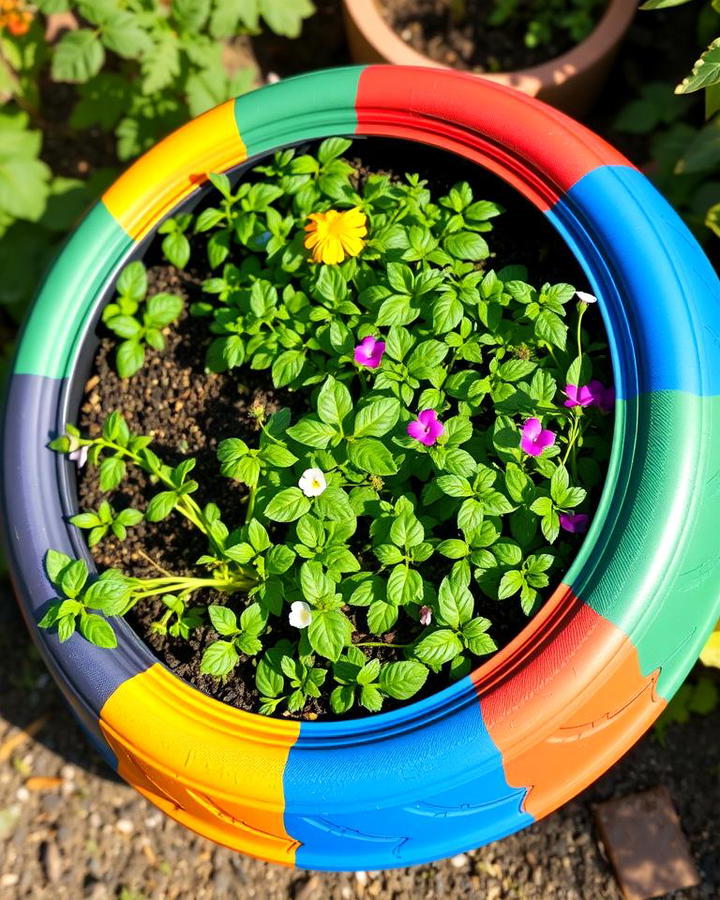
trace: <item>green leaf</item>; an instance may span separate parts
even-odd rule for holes
[[[72,562],[64,568],[60,577],[60,586],[64,594],[70,598],[76,598],[80,593],[88,578],[88,572],[87,565],[84,560],[77,560]]]
[[[234,643],[226,641],[216,641],[207,647],[203,654],[200,667],[200,672],[217,678],[221,678],[225,676],[236,666],[239,661],[239,655],[235,648]]]
[[[423,581],[418,571],[404,565],[397,565],[390,574],[387,585],[387,597],[390,602],[397,605],[404,605],[421,600],[423,595]]]
[[[484,509],[482,503],[474,499],[470,498],[465,500],[458,511],[457,522],[460,529],[465,532],[473,532],[480,528],[482,524],[484,516]]]
[[[379,679],[379,685],[383,692],[394,699],[405,700],[417,693],[424,686],[428,673],[427,668],[419,662],[411,660],[382,664]]]
[[[301,350],[288,350],[279,355],[273,363],[271,371],[273,382],[276,387],[282,387],[287,385],[299,377],[305,361],[305,353]]]
[[[338,137],[334,137],[323,140],[318,149],[317,157],[321,165],[325,165],[332,160],[342,156],[352,146],[352,141],[346,138]]]
[[[346,386],[337,381],[330,375],[325,381],[319,393],[317,403],[317,411],[320,419],[327,424],[341,426],[343,421],[352,409],[352,401],[350,393]]]
[[[83,596],[83,602],[89,608],[99,610],[108,615],[119,615],[124,611],[130,592],[130,587],[123,578],[108,578],[102,577],[90,585],[86,590]]]
[[[406,328],[395,326],[390,328],[386,341],[386,351],[390,357],[398,361],[402,361],[412,348],[414,342],[414,338]]]
[[[380,672],[380,660],[374,659],[363,665],[357,675],[357,684],[364,685],[370,684],[376,681]]]
[[[550,491],[551,497],[555,504],[560,507],[564,506],[564,501],[569,485],[569,475],[566,468],[560,464],[554,471],[550,481]]]
[[[298,520],[296,527],[298,539],[307,546],[312,548],[320,546],[323,542],[324,538],[324,529],[322,524],[318,519],[311,515],[305,515]]]
[[[210,0],[172,0],[171,11],[172,16],[178,23],[182,27],[186,29],[190,32],[195,32],[202,29],[208,17],[210,10]]]
[[[473,497],[474,491],[468,479],[457,475],[443,475],[436,478],[436,484],[443,492],[449,496],[458,498]]]
[[[286,522],[294,521],[309,511],[311,503],[298,487],[291,487],[281,491],[272,498],[265,509],[265,515],[273,521]]]
[[[175,491],[162,491],[155,495],[150,501],[146,509],[145,516],[146,520],[150,522],[157,522],[166,518],[174,509],[179,497]]]
[[[113,628],[102,616],[94,614],[82,614],[80,618],[80,632],[90,643],[101,648],[115,648],[117,645],[117,638]]]
[[[377,686],[373,684],[362,685],[360,696],[361,705],[371,712],[377,712],[381,709],[383,702],[383,695]]]
[[[438,668],[461,653],[463,648],[460,640],[453,630],[447,629],[440,629],[421,639],[415,647],[415,655],[418,659],[434,668]]]
[[[298,461],[298,458],[290,451],[286,448],[276,444],[269,444],[260,450],[259,457],[264,463],[268,463],[279,468],[288,468]]]
[[[120,295],[136,302],[143,300],[147,292],[147,272],[145,267],[141,261],[134,261],[125,266],[119,276],[116,285],[116,289]]]
[[[266,565],[268,574],[277,575],[285,573],[295,561],[296,555],[291,549],[283,545],[279,545],[272,548],[268,553],[266,557]]]
[[[109,49],[124,58],[133,59],[138,59],[152,49],[153,45],[148,32],[144,29],[140,18],[127,12],[117,11],[103,22],[101,33],[102,42]]]
[[[350,461],[354,466],[362,471],[381,476],[393,475],[398,471],[398,467],[389,449],[376,438],[363,438],[348,444],[348,454]]]
[[[524,583],[524,577],[521,571],[512,570],[505,573],[501,579],[498,591],[498,599],[502,600],[507,598],[520,591]]]
[[[461,301],[450,293],[444,295],[433,304],[433,331],[437,334],[444,334],[450,331],[459,324],[463,316],[463,306]]]
[[[398,607],[396,604],[387,602],[382,600],[376,600],[369,605],[367,616],[368,628],[373,634],[380,635],[388,632],[395,624],[398,618]]]
[[[243,632],[247,635],[257,637],[264,631],[267,624],[267,614],[263,610],[259,603],[252,603],[241,613],[240,624]],[[244,650],[244,652],[252,654],[259,652],[259,647],[258,650]]]
[[[107,457],[102,461],[99,471],[99,482],[101,491],[107,492],[115,489],[118,487],[125,475],[126,467],[124,461],[118,457]]]
[[[107,319],[106,323],[110,330],[118,336],[127,339],[132,339],[138,337],[142,330],[142,326],[138,320],[131,316],[127,315],[116,315]]]
[[[568,329],[558,314],[546,309],[541,311],[535,322],[535,333],[537,337],[562,350],[565,350]]]
[[[393,398],[379,398],[362,407],[357,414],[354,425],[354,434],[355,438],[368,437],[382,437],[392,430],[397,423],[401,409],[399,400]]]
[[[291,438],[301,444],[320,449],[325,449],[332,438],[337,435],[337,431],[334,426],[324,423],[312,416],[305,416],[295,425],[288,428],[286,433]]]
[[[116,364],[118,375],[122,378],[128,378],[135,374],[144,365],[145,355],[143,345],[136,340],[126,340],[118,347],[116,355]]]
[[[694,65],[691,72],[676,88],[676,94],[686,94],[704,88],[708,88],[720,82],[720,37],[713,40]]]
[[[331,692],[330,702],[333,712],[339,715],[349,711],[353,707],[355,696],[355,689],[353,685],[339,685]]]
[[[315,610],[310,624],[307,629],[308,637],[311,647],[320,655],[332,661],[338,660],[345,645],[349,643],[352,631],[352,627],[348,619],[338,610]]]
[[[400,512],[393,522],[390,529],[390,537],[394,544],[408,549],[421,544],[425,536],[425,532],[423,526],[412,511],[405,509]]]
[[[0,130],[2,137],[0,148],[0,214],[35,221],[41,218],[45,210],[49,187],[48,183],[51,173],[47,165],[38,159],[41,139],[40,132],[26,130],[27,117],[0,115]],[[18,259],[14,252],[11,258],[13,265],[22,265],[22,259]],[[21,236],[22,244],[28,244],[28,236]],[[5,266],[3,274],[6,279],[10,273]]]
[[[151,297],[147,300],[146,309],[146,321],[158,328],[163,328],[177,320],[181,314],[184,306],[184,302],[182,298],[168,293],[162,292]]]
[[[300,571],[300,583],[303,594],[306,599],[313,603],[333,593],[334,589],[334,585],[331,579],[324,573],[322,565],[318,562],[314,561],[310,561],[302,564]]]
[[[451,559],[461,559],[468,555],[470,551],[467,542],[457,539],[447,539],[439,543],[436,548],[437,552]]]
[[[65,31],[55,48],[52,59],[52,77],[54,81],[77,83],[85,82],[98,73],[102,67],[105,60],[105,52],[102,44],[96,32],[89,29],[80,29],[73,31]]]
[[[489,254],[489,249],[486,241],[478,234],[471,232],[459,232],[449,236],[444,240],[443,245],[447,252],[458,259],[475,261],[485,259]]]
[[[71,558],[62,552],[51,549],[47,551],[45,558],[45,566],[46,572],[50,580],[54,585],[59,586],[62,573],[72,562]]]
[[[526,377],[531,372],[535,369],[537,364],[531,360],[514,359],[500,365],[497,371],[499,377],[508,382],[514,382]]]
[[[218,633],[224,636],[233,636],[239,632],[236,617],[234,612],[226,607],[211,604],[208,608],[208,614],[213,627]]]
[[[497,645],[487,632],[491,624],[489,620],[481,617],[477,617],[466,624],[462,630],[462,636],[470,651],[476,655],[480,656],[489,654],[497,650]]]
[[[282,651],[277,648],[273,649],[265,653],[258,663],[256,673],[256,685],[261,694],[267,697],[277,697],[282,691],[284,687],[284,679],[280,665],[280,661],[282,658]]]

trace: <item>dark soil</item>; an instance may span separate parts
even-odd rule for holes
[[[206,321],[189,316],[186,310],[178,326],[167,330],[167,348],[162,352],[148,351],[144,368],[129,380],[119,379],[114,368],[115,338],[102,337],[81,406],[79,424],[84,434],[98,435],[106,417],[115,409],[121,410],[133,432],[154,435],[153,449],[172,466],[188,455],[198,460],[193,476],[201,485],[195,497],[200,504],[217,501],[230,530],[244,522],[245,487],[220,476],[215,452],[221,439],[239,436],[252,445],[257,439],[256,423],[249,409],[259,402],[271,412],[285,405],[300,413],[306,408],[300,395],[268,389],[268,375],[245,368],[221,375],[204,371],[205,352],[211,338]],[[429,174],[434,191],[440,195],[463,177],[472,183],[476,197],[491,197],[509,210],[497,219],[489,240],[496,256],[490,263],[497,268],[523,260],[535,281],[573,280],[581,288],[587,285],[567,247],[542,217],[511,189],[471,164],[455,159],[449,168],[446,154],[413,145],[413,160],[409,164],[407,144],[375,138],[356,145],[363,153],[354,163],[360,183],[371,172],[383,171],[395,178],[407,168]],[[255,686],[256,659],[244,658],[224,682],[199,673],[203,650],[218,637],[210,626],[194,629],[188,641],[159,633],[151,627],[167,609],[159,598],[136,607],[126,618],[134,629],[173,672],[220,701],[248,710],[257,710],[260,698]],[[159,523],[140,523],[122,543],[110,535],[91,551],[99,568],[115,567],[136,577],[156,577],[164,569],[176,574],[197,574],[195,562],[207,549],[203,536],[181,516],[173,515]],[[200,296],[205,271],[180,271],[159,262],[157,246],[148,255],[150,294],[166,290],[183,296],[188,304]],[[517,602],[496,603],[482,597],[478,610],[493,622],[492,635],[501,648],[528,623]],[[127,480],[108,498],[117,510],[129,505],[143,510],[157,489],[142,471],[129,466]],[[106,496],[99,489],[97,468],[85,467],[78,478],[79,508],[95,509]],[[241,594],[229,598],[204,591],[194,596],[193,603],[204,608],[210,603],[226,604],[239,614],[246,604]],[[416,626],[409,619],[383,638],[388,643],[408,643],[415,637]],[[274,620],[266,647],[283,638],[296,639],[296,633],[283,618]],[[323,697],[309,702],[301,717],[332,716]],[[431,674],[418,699],[445,687],[447,676]],[[347,607],[359,640],[365,638],[365,612]],[[377,651],[382,661],[402,658],[402,652],[390,647]],[[205,258],[201,241],[192,260]],[[579,538],[567,535],[566,545],[579,546]],[[389,700],[386,709],[400,704]]]
[[[519,0],[512,15],[499,26],[491,24],[491,17],[498,5],[486,0],[465,0],[463,13],[452,13],[459,4],[454,0],[381,0],[380,7],[382,15],[401,38],[419,52],[438,62],[460,69],[481,72],[515,71],[540,64],[556,57],[571,49],[576,43],[565,29],[558,26],[553,28],[549,40],[533,48],[526,47],[525,40],[528,25],[536,15],[537,4],[531,0]],[[602,3],[594,9],[598,21],[604,9]]]

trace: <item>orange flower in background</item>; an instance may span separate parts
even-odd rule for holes
[[[27,33],[33,20],[33,13],[26,6],[24,0],[0,0],[0,30],[6,28],[11,35],[18,37]]]
[[[321,213],[314,213],[309,215],[310,222],[304,227],[307,234],[304,244],[307,249],[311,250],[313,260],[318,263],[322,262],[329,265],[341,263],[348,256],[353,257],[358,255],[364,247],[367,231],[365,214],[356,207],[346,211],[329,210]]]

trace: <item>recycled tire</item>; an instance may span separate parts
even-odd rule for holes
[[[652,724],[697,658],[720,614],[720,560],[715,541],[720,522],[720,282],[692,235],[644,176],[605,142],[556,110],[504,87],[457,72],[370,65],[303,75],[227,102],[184,126],[142,157],[114,183],[73,234],[40,291],[22,336],[9,385],[2,448],[4,518],[11,570],[23,613],[49,668],[88,734],[119,774],[172,818],[223,845],[275,862],[326,870],[378,869],[427,862],[502,838],[553,811],[607,770]],[[550,601],[511,644],[469,676],[427,699],[361,720],[317,723],[268,719],[218,703],[170,673],[123,621],[116,621],[119,648],[100,651],[76,634],[64,644],[36,625],[53,593],[42,565],[48,547],[89,558],[82,539],[66,519],[76,508],[73,465],[47,449],[47,440],[75,416],[90,361],[83,353],[117,274],[168,214],[201,189],[209,172],[226,171],[277,147],[338,134],[391,136],[446,148],[501,176],[542,210],[572,248],[599,299],[611,347],[617,398],[612,456],[602,499],[580,553]]]

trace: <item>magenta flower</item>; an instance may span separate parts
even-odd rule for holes
[[[433,446],[437,441],[438,437],[444,433],[445,429],[444,425],[438,420],[436,412],[431,409],[420,411],[417,419],[407,425],[407,433],[425,446]]]
[[[354,350],[354,361],[358,365],[374,369],[380,365],[383,354],[384,354],[386,345],[384,341],[378,340],[372,336],[366,336]]]
[[[560,525],[562,529],[571,533],[576,533],[580,534],[586,532],[589,524],[589,516],[586,514],[579,513],[577,514],[560,514],[559,519]]]
[[[564,392],[568,399],[564,402],[564,406],[569,408],[577,406],[585,407],[593,404],[595,400],[591,387],[592,384],[599,384],[599,382],[592,382],[587,386],[579,386],[572,384],[567,384],[565,388]]]
[[[431,624],[432,618],[432,609],[426,605],[420,606],[419,615],[419,620],[422,625],[427,626]]]
[[[521,449],[527,454],[534,457],[540,456],[545,449],[555,443],[556,435],[551,430],[543,429],[540,420],[536,418],[529,418],[524,425],[521,434]]]
[[[593,404],[602,412],[607,413],[611,412],[614,407],[615,401],[615,390],[613,386],[605,387],[599,380],[592,380],[588,386],[593,398]]]

